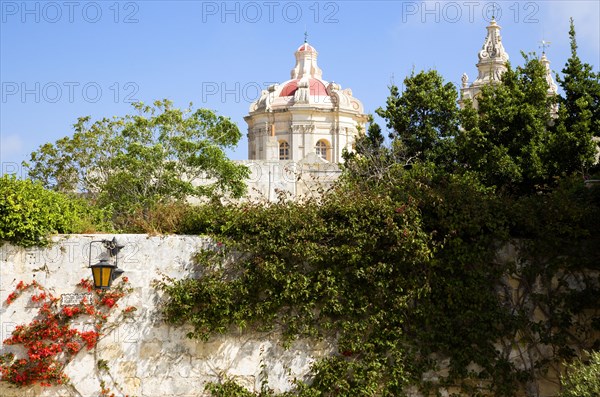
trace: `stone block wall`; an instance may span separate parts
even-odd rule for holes
[[[269,202],[277,202],[280,195],[284,195],[289,200],[299,200],[320,197],[322,191],[328,190],[341,175],[341,170],[337,164],[323,161],[315,156],[317,155],[312,155],[300,161],[283,160],[279,161],[257,160],[240,160],[235,162],[248,167],[250,174],[246,180],[247,190],[246,196],[238,201]],[[192,181],[196,186],[214,183],[214,179],[199,179]],[[201,203],[200,199],[188,199],[191,204]]]
[[[124,270],[134,291],[118,302],[120,307],[135,306],[134,318],[120,323],[109,317],[109,324],[115,328],[99,340],[96,350],[82,349],[66,367],[64,372],[71,378],[73,386],[15,388],[4,382],[0,382],[0,397],[31,396],[49,397],[60,396],[99,396],[101,378],[115,394],[143,397],[176,397],[206,396],[204,389],[207,382],[216,382],[227,377],[233,378],[252,391],[260,389],[263,367],[268,375],[269,385],[278,392],[288,390],[293,379],[305,377],[314,359],[332,353],[332,344],[298,341],[287,349],[282,348],[277,333],[263,334],[237,331],[212,338],[206,342],[186,338],[189,327],[176,328],[168,326],[161,320],[159,309],[161,296],[152,283],[163,275],[179,278],[195,274],[192,256],[202,247],[207,248],[213,244],[208,238],[192,236],[117,235],[119,242],[126,244],[120,254],[119,267]],[[0,249],[0,335],[2,341],[9,337],[18,324],[29,324],[38,311],[25,294],[8,307],[5,300],[20,280],[28,283],[35,280],[58,296],[78,291],[76,286],[82,278],[92,278],[88,265],[91,240],[112,239],[113,235],[71,235],[54,237],[52,247],[26,249],[5,244]],[[106,359],[112,378],[98,372],[96,362]],[[22,354],[18,347],[0,344],[0,354],[11,351]],[[92,262],[97,253],[92,248]]]

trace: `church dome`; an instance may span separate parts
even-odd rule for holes
[[[251,104],[249,110],[251,114],[260,114],[264,112],[283,111],[288,111],[295,108],[304,109],[308,107],[322,111],[330,111],[336,109],[354,114],[362,114],[364,110],[362,103],[357,99],[353,97],[352,91],[348,88],[344,89],[338,84],[327,81],[322,78],[323,73],[317,63],[318,51],[305,41],[294,54],[296,62],[290,74],[290,78],[280,83],[269,86],[266,90],[262,90],[259,98]]]
[[[309,78],[310,96],[328,96],[327,89],[324,83],[320,80],[313,78]],[[294,79],[284,85],[279,96],[282,97],[290,96],[294,96],[298,88],[298,83],[301,79]]]
[[[243,118],[248,123],[248,156],[249,160],[288,161],[304,161],[311,164],[334,163],[343,162],[343,151],[351,152],[360,130],[364,130],[368,118],[360,101],[354,97],[350,88],[343,89],[339,84],[324,80],[322,71],[317,64],[318,51],[305,41],[294,53],[296,61],[289,78],[280,83],[269,85],[267,89],[261,91],[260,97],[250,105],[249,114]]]

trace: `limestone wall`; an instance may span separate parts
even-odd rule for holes
[[[248,189],[248,198],[256,200],[262,199],[272,202],[277,201],[278,195],[283,193],[290,199],[302,199],[320,195],[319,190],[330,188],[340,175],[341,171],[337,164],[325,162],[319,159],[315,155],[310,157],[305,161],[238,161],[250,168],[251,174],[247,181]]]
[[[276,333],[258,333],[233,331],[226,335],[216,336],[205,342],[186,338],[189,327],[173,328],[163,323],[158,310],[162,296],[153,286],[153,281],[164,275],[176,278],[195,276],[199,270],[193,263],[192,257],[201,248],[209,248],[215,243],[207,238],[193,236],[152,236],[131,234],[118,236],[119,242],[126,244],[120,255],[120,264],[134,291],[119,302],[119,307],[133,306],[137,308],[133,319],[116,323],[116,314],[109,318],[108,328],[113,327],[99,342],[97,348],[92,350],[82,349],[66,367],[65,372],[71,379],[73,386],[49,387],[12,388],[5,382],[0,382],[0,397],[99,396],[101,379],[118,396],[157,397],[177,397],[206,396],[205,384],[231,377],[251,391],[259,391],[263,378],[261,371],[266,371],[270,387],[279,392],[290,390],[293,378],[303,379],[315,359],[335,353],[334,345],[326,342],[298,341],[288,349],[283,348]],[[72,235],[55,237],[52,247],[26,249],[5,244],[0,249],[0,354],[10,352],[23,356],[24,351],[17,346],[3,345],[3,341],[11,335],[17,325],[30,323],[40,309],[24,294],[8,307],[6,299],[20,281],[27,283],[36,280],[58,297],[82,291],[77,285],[81,279],[91,277],[89,262],[90,242],[94,240],[112,239],[113,235]],[[549,374],[547,379],[532,383],[532,395],[547,397],[556,395],[556,374]],[[514,246],[510,245],[499,252],[498,261],[513,261],[516,254]],[[111,376],[97,370],[98,360],[106,360]],[[440,362],[441,373],[426,375],[430,381],[445,373],[448,360]],[[524,365],[517,349],[511,357],[517,365]],[[92,249],[92,262],[96,262],[97,251]],[[80,323],[76,327],[85,329],[89,324]],[[420,396],[410,388],[408,395]],[[510,280],[506,280],[513,289],[517,286]]]
[[[257,160],[240,160],[235,163],[247,166],[251,174],[246,181],[248,191],[243,200],[259,202],[276,202],[282,193],[287,199],[296,200],[319,197],[322,191],[329,189],[342,173],[337,164],[324,161],[312,154],[300,161],[285,160],[279,161]],[[197,179],[192,182],[198,185],[214,183],[215,179]],[[197,204],[201,200],[195,199],[190,199],[190,203]]]
[[[161,297],[151,283],[163,275],[180,278],[193,273],[192,256],[201,247],[209,247],[212,243],[206,238],[191,236],[175,236],[119,235],[119,240],[126,245],[121,252],[120,264],[134,291],[118,303],[122,307],[132,305],[138,308],[133,319],[117,324],[115,329],[101,339],[96,350],[82,349],[64,370],[72,380],[74,387],[33,387],[26,389],[10,388],[6,382],[0,382],[0,397],[29,396],[99,396],[101,377],[116,394],[142,397],[203,396],[205,384],[227,376],[234,378],[251,390],[259,390],[261,381],[261,364],[266,369],[270,386],[277,391],[289,390],[291,379],[304,377],[314,359],[332,351],[332,345],[299,341],[286,350],[281,347],[276,334],[235,333],[213,338],[206,342],[188,339],[184,336],[190,329],[169,327],[161,321],[158,310]],[[54,246],[44,249],[25,249],[8,245],[0,246],[0,325],[1,341],[9,337],[17,324],[28,324],[38,311],[24,295],[8,307],[5,300],[20,281],[29,282],[36,280],[57,296],[75,292],[77,283],[83,278],[91,278],[91,272],[88,268],[89,244],[92,240],[111,239],[113,235],[73,235],[56,237]],[[97,360],[107,360],[113,380],[95,370]],[[11,351],[22,354],[15,346],[0,345],[0,353]]]

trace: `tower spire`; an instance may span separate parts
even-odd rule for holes
[[[510,58],[503,46],[500,32],[501,28],[497,23],[494,16],[492,19],[487,27],[487,33],[482,47],[478,54],[478,63],[476,64],[478,71],[478,75],[472,84],[468,85],[468,79],[463,74],[461,93],[461,97],[460,104],[464,100],[469,99],[473,100],[476,107],[476,95],[484,85],[499,83],[502,75],[507,69],[506,64]]]
[[[558,89],[557,85],[554,80],[552,74],[550,67],[550,61],[547,59],[545,50],[548,48],[551,42],[543,40],[540,43],[540,47],[543,51],[540,58],[540,62],[544,67],[546,71],[546,80],[548,84],[548,95],[556,95]]]

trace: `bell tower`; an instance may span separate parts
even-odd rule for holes
[[[462,81],[462,86],[460,90],[460,98],[459,103],[462,108],[464,105],[464,100],[471,99],[475,107],[477,107],[477,100],[476,96],[484,85],[500,83],[502,74],[507,70],[506,64],[509,60],[509,56],[503,46],[500,32],[501,28],[496,22],[494,16],[487,27],[487,34],[482,48],[478,54],[478,64],[477,62],[478,75],[475,81],[469,85],[467,74],[463,74]]]

